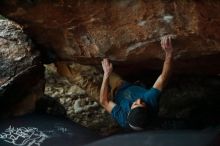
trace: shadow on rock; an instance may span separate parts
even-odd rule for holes
[[[66,116],[66,111],[63,105],[61,104],[55,99],[47,95],[45,95],[37,101],[36,106],[35,112],[40,113],[47,113],[58,116]]]
[[[200,129],[220,125],[220,110],[219,106],[220,102],[220,76],[187,76],[183,77],[179,76],[179,77],[174,77],[167,89],[165,90],[160,99],[160,104],[159,117],[173,119],[179,121],[184,121],[187,125],[187,127],[194,129]]]

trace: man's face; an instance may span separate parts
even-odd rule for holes
[[[136,99],[138,100],[134,101],[131,107],[131,109],[133,109],[137,107],[141,107],[146,108],[146,106],[145,102],[140,99]]]

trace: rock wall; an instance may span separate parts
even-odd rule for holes
[[[43,95],[44,87],[44,68],[40,60],[40,55],[39,51],[33,49],[32,43],[30,39],[25,35],[21,27],[15,23],[11,21],[7,20],[0,20],[0,115],[6,115],[4,116],[13,115],[20,115],[25,113],[34,109],[36,100]]]
[[[106,1],[100,0],[77,0],[71,1],[65,0],[49,1],[51,0],[37,1],[24,0],[24,1],[15,0],[0,1],[0,13],[9,18],[14,20],[23,26],[25,31],[33,38],[36,43],[40,45],[40,50],[53,50],[56,54],[59,60],[66,62],[75,62],[93,65],[100,63],[101,58],[106,57],[113,61],[116,71],[123,73],[139,72],[142,70],[158,70],[162,67],[163,53],[160,47],[160,37],[166,34],[174,34],[177,36],[174,42],[175,51],[175,71],[179,73],[219,74],[220,56],[220,17],[219,13],[220,5],[220,1],[210,0],[209,1],[203,0],[199,1],[193,0],[186,1],[172,0],[164,1],[166,0],[118,0]]]
[[[37,49],[45,53],[48,58],[54,51],[57,57],[56,62],[57,71],[62,75],[67,77],[69,81],[84,89],[86,94],[81,101],[87,103],[87,96],[92,97],[97,99],[99,95],[99,88],[102,77],[97,67],[103,57],[108,57],[113,62],[115,71],[124,74],[131,74],[143,72],[147,70],[157,70],[161,69],[163,60],[163,53],[160,47],[160,37],[166,34],[176,34],[176,39],[174,40],[175,54],[175,66],[174,71],[178,73],[219,74],[220,70],[220,52],[219,41],[220,37],[219,22],[219,14],[220,2],[212,0],[207,1],[203,0],[199,1],[193,0],[185,1],[169,0],[171,1],[159,0],[152,1],[138,0],[134,1],[128,0],[114,0],[110,1],[94,0],[55,1],[45,0],[44,1],[38,0],[33,1],[27,0],[6,0],[0,2],[0,13],[7,17],[12,19],[21,24],[26,33],[32,38],[36,44]],[[33,109],[38,98],[43,94],[44,86],[43,66],[39,59],[39,52],[32,49],[32,44],[23,33],[22,28],[11,22],[1,21],[0,30],[0,97],[1,111],[5,112],[6,109],[16,114],[21,114]],[[195,120],[197,124],[201,117],[207,121],[219,114],[219,89],[219,77],[210,81],[206,82],[205,76],[201,76],[202,81],[193,78],[191,83],[187,76],[183,79],[181,75],[180,79],[173,83],[161,98],[160,116],[171,118],[191,118],[191,110],[199,118]],[[87,116],[81,115],[80,100],[61,93],[52,92],[51,88],[46,88],[49,95],[57,97],[61,95],[60,102],[67,106],[68,113],[74,118],[78,120],[76,116],[77,114],[89,125],[98,125],[102,128],[98,123],[105,121],[105,118],[101,119],[100,112],[103,114],[103,109],[93,113],[93,111],[87,112],[91,108],[84,104],[85,109]],[[91,119],[85,119],[91,116],[101,121],[89,123]],[[74,63],[76,62],[93,66],[85,66]],[[66,84],[66,82],[60,85],[59,89]],[[115,126],[110,125],[108,129]],[[72,95],[72,91],[67,93]],[[62,93],[66,90],[61,89]],[[207,110],[203,108],[208,106]],[[53,87],[53,83],[49,86]],[[210,116],[210,112],[214,114]],[[94,113],[98,115],[93,116]]]

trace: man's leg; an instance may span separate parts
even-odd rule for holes
[[[121,80],[123,79],[117,74],[113,72],[114,73],[111,73],[109,80],[109,84],[111,89],[110,92],[112,100],[114,100],[113,97],[114,97],[117,90],[122,84],[124,81],[125,80]]]
[[[63,76],[67,77],[69,81],[77,85],[86,91],[87,94],[98,102],[99,102],[99,94],[101,83],[100,85],[102,77],[99,78],[99,74],[98,77],[97,76],[98,75],[93,75],[93,71],[96,71],[95,67],[82,65],[77,64],[76,63],[74,67],[72,67],[69,65],[62,62],[56,62],[55,66],[56,65],[58,73]],[[96,78],[96,76],[98,79],[94,79]]]
[[[66,64],[61,62],[57,62],[56,65],[58,73],[62,75],[67,77],[69,81],[70,81],[76,84],[83,89],[86,90],[87,94],[97,101],[99,102],[99,97],[100,85],[102,77],[101,79],[100,77],[100,82],[98,81],[94,81],[94,77],[93,77],[90,75],[89,74],[91,71],[91,70],[95,70],[95,68],[87,66],[79,65],[76,64],[75,68],[71,68],[70,66]],[[111,73],[110,77],[109,78],[109,83],[111,90],[110,89],[111,98],[115,97],[114,96],[114,94],[123,82],[124,82],[120,76],[115,73]],[[86,73],[83,72],[89,73],[87,74],[89,75],[82,75]],[[98,78],[97,80],[99,80]],[[85,69],[86,68],[88,69]]]

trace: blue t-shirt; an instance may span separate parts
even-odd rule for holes
[[[120,124],[120,126],[125,128],[128,127],[127,118],[127,116],[134,101],[135,101],[140,98],[141,99],[146,103],[148,104],[150,112],[156,112],[158,108],[158,97],[160,93],[160,92],[158,89],[152,88],[148,90],[143,87],[131,84],[127,82],[125,82],[118,90],[114,98],[116,105],[112,110],[111,114],[114,119]]]

